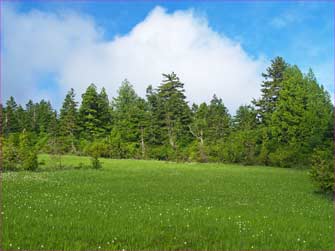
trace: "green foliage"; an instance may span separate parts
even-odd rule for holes
[[[93,156],[92,158],[91,156],[91,160],[92,168],[94,169],[98,169],[102,168],[101,162],[100,161],[98,157],[97,156]]]
[[[20,161],[18,151],[19,140],[17,134],[10,134],[9,138],[5,138],[1,137],[1,142],[2,156],[1,163],[4,170],[8,170],[12,171],[20,169],[19,168]]]
[[[171,74],[163,74],[163,80],[161,84],[157,90],[157,97],[158,105],[159,109],[157,109],[158,115],[155,116],[162,118],[162,122],[160,130],[162,130],[164,134],[163,139],[165,139],[165,143],[170,145],[175,151],[178,146],[184,146],[191,142],[192,138],[191,134],[189,130],[189,125],[191,121],[191,111],[187,103],[185,94],[184,85],[179,79],[173,71]]]
[[[3,130],[6,135],[7,135],[10,133],[14,133],[19,131],[20,130],[19,123],[19,119],[17,111],[18,111],[18,107],[14,97],[11,96],[7,102],[6,101],[6,106],[4,110],[3,111]]]
[[[234,117],[230,115],[222,99],[215,95],[209,103],[195,104],[190,107],[186,99],[184,85],[175,73],[164,74],[161,84],[155,89],[150,85],[146,91],[146,99],[139,97],[127,79],[123,81],[116,96],[110,104],[105,88],[99,92],[94,84],[90,85],[82,95],[82,100],[78,110],[73,88],[68,92],[58,115],[49,102],[43,100],[36,104],[30,100],[24,109],[11,97],[2,108],[3,128],[3,151],[5,167],[14,170],[23,169],[23,159],[31,159],[29,164],[24,164],[25,168],[34,165],[34,152],[50,153],[56,157],[62,154],[92,155],[92,148],[96,148],[97,157],[144,159],[155,159],[175,161],[222,162],[242,163],[248,165],[260,164],[287,167],[310,167],[312,163],[312,153],[317,149],[324,148],[326,143],[333,139],[334,123],[334,110],[329,93],[319,84],[311,70],[304,75],[297,66],[288,65],[282,57],[276,57],[263,75],[264,80],[261,86],[261,96],[250,105],[239,106]],[[12,136],[22,132],[26,132],[30,139],[13,140]],[[25,150],[21,145],[27,140]],[[25,152],[32,152],[31,158]]]
[[[109,103],[107,95],[104,89],[98,94],[96,86],[93,84],[91,84],[86,91],[82,96],[82,101],[81,105],[79,109],[79,120],[81,135],[85,138],[89,140],[93,140],[100,137],[105,136],[107,132],[106,128],[110,122],[110,116],[109,109],[106,107]]]
[[[91,143],[88,148],[87,151],[88,154],[91,158],[92,169],[98,169],[102,168],[101,161],[100,163],[99,157],[109,157],[110,155],[110,150],[108,145],[103,141],[96,141],[92,143]]]
[[[31,136],[24,130],[20,135],[19,138],[19,148],[18,155],[20,162],[20,168],[24,170],[35,171],[38,167],[37,150],[33,144],[32,145]]]
[[[64,152],[76,153],[77,150],[76,145],[76,137],[78,133],[79,129],[78,124],[78,116],[77,103],[75,100],[75,94],[73,89],[71,89],[67,94],[63,103],[62,107],[60,111],[59,126],[59,133],[62,137],[63,147]]]
[[[124,80],[118,91],[118,96],[114,98],[112,104],[114,125],[111,134],[111,141],[113,156],[120,158],[146,158],[147,154],[146,149],[148,139],[147,134],[149,123],[149,116],[148,107],[146,101],[139,97],[128,80]]]
[[[313,181],[316,185],[321,191],[329,193],[333,193],[335,189],[334,188],[334,158],[333,154],[334,150],[333,143],[329,148],[325,149],[319,149],[315,150],[312,156],[312,166],[310,171],[310,175]]]
[[[267,125],[270,119],[272,114],[276,108],[280,90],[281,90],[281,83],[283,79],[285,70],[287,69],[288,65],[282,57],[277,57],[271,61],[271,66],[266,69],[266,73],[261,74],[265,79],[261,86],[261,92],[262,92],[260,100],[253,100],[253,104],[256,106],[258,114],[258,118],[265,124]]]

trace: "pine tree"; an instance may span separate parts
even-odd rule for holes
[[[17,112],[18,108],[17,104],[13,96],[12,98],[12,95],[6,103],[6,106],[4,110],[4,124],[3,122],[4,130],[5,134],[8,135],[9,133],[13,133],[21,131],[20,130],[19,125],[19,121],[17,116]]]
[[[265,124],[267,124],[267,122],[270,118],[273,111],[275,110],[278,99],[279,94],[281,87],[281,83],[283,79],[283,75],[288,65],[282,57],[277,57],[271,61],[271,66],[267,68],[266,73],[261,74],[265,79],[262,84],[261,89],[262,94],[260,100],[254,100],[253,103],[257,109],[259,119]]]
[[[32,141],[30,134],[28,134],[24,129],[23,131],[20,135],[19,140],[19,153],[18,153],[21,166],[22,169],[25,170],[33,171],[37,169],[38,167],[37,150],[33,144]]]
[[[36,134],[38,130],[37,121],[37,105],[33,103],[32,99],[31,101],[30,99],[26,105],[26,112],[25,123],[26,127],[25,128],[27,132],[36,132]]]
[[[96,86],[92,83],[86,90],[86,92],[82,94],[82,101],[81,105],[79,109],[79,119],[81,134],[83,137],[89,140],[92,140],[99,137],[105,130],[101,127],[101,123],[99,115],[99,99]]]
[[[196,148],[196,155],[195,159],[201,162],[207,162],[208,157],[205,148],[205,141],[208,145],[207,139],[208,133],[209,132],[208,123],[209,109],[207,103],[203,103],[198,106],[194,104],[192,107],[193,116],[192,117],[192,122],[190,126],[190,131],[192,135],[196,138],[198,145]]]
[[[167,135],[168,142],[172,149],[176,150],[178,145],[182,146],[186,145],[192,141],[192,136],[189,130],[189,128],[191,121],[191,111],[187,103],[185,94],[184,85],[173,71],[171,74],[163,74],[163,80],[162,84],[158,88],[158,100],[160,104],[160,110],[161,116],[157,116],[163,118],[163,129]]]
[[[37,133],[48,133],[50,125],[50,123],[53,123],[54,115],[54,111],[51,105],[50,101],[41,100],[37,105],[36,103],[36,117],[37,129]]]
[[[228,110],[223,103],[222,99],[218,98],[215,94],[212,99],[208,108],[208,125],[209,129],[208,135],[209,139],[211,142],[215,142],[219,140],[221,140],[228,136],[230,132],[231,121],[231,117],[228,111]]]
[[[159,97],[157,93],[150,84],[146,91],[146,95],[148,106],[149,125],[148,126],[148,143],[152,146],[156,147],[157,146],[161,146],[165,140],[166,138],[163,130],[162,129],[164,125],[164,115],[161,102],[159,101]]]
[[[101,92],[99,93],[97,103],[98,107],[98,111],[97,113],[100,124],[100,128],[103,130],[102,135],[105,136],[107,135],[107,132],[109,132],[111,128],[111,110],[107,93],[106,92],[105,88],[102,88]]]
[[[75,94],[73,89],[71,89],[67,94],[64,100],[62,107],[60,111],[60,117],[59,121],[60,125],[59,132],[60,135],[65,138],[65,141],[70,143],[70,152],[75,153],[77,150],[75,145],[75,141],[79,130],[78,125],[78,116],[77,103],[75,100]]]
[[[112,103],[113,109],[113,117],[114,123],[112,135],[113,141],[116,147],[115,151],[120,154],[122,158],[128,157],[139,158],[137,157],[146,158],[146,132],[148,125],[148,110],[146,102],[138,96],[128,80],[124,80],[121,85],[118,91],[118,96],[114,98]],[[123,144],[116,143],[121,141]]]
[[[254,108],[249,105],[243,105],[245,106],[240,106],[237,110],[233,120],[233,126],[235,130],[247,130],[256,129],[257,125],[256,112]]]

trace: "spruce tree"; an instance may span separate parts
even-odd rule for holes
[[[99,123],[100,121],[100,127],[102,130],[102,136],[106,136],[109,131],[110,131],[111,127],[111,108],[109,102],[108,96],[105,89],[106,88],[102,88],[100,93],[99,93],[97,102],[98,108],[98,112],[97,112]]]
[[[59,132],[60,136],[62,136],[65,140],[65,142],[69,142],[70,146],[70,152],[76,152],[75,140],[77,136],[79,130],[78,125],[78,116],[77,103],[75,100],[75,94],[73,89],[71,89],[67,94],[64,100],[60,113],[59,124],[60,122]]]
[[[221,140],[228,136],[230,132],[231,121],[231,117],[221,98],[218,98],[215,94],[212,99],[208,108],[208,125],[209,129],[208,135],[209,139],[211,142],[215,142],[219,140]]]
[[[7,135],[10,133],[20,132],[19,124],[19,120],[17,114],[18,107],[14,97],[11,96],[7,102],[6,101],[6,106],[4,110],[4,119],[3,123],[4,129],[5,134]]]
[[[147,136],[146,138],[148,123],[148,114],[147,103],[143,99],[138,96],[129,81],[126,78],[122,83],[118,91],[118,96],[114,98],[112,103],[113,111],[113,121],[114,119],[112,137],[114,144],[115,151],[120,154],[122,158],[128,157],[139,158],[145,158],[146,154],[146,146]],[[121,140],[122,144],[119,143]]]
[[[79,118],[81,135],[85,138],[89,140],[93,140],[101,135],[105,131],[101,126],[101,122],[99,116],[99,100],[96,86],[92,83],[86,90],[86,92],[82,94],[82,101],[81,105],[79,109]]]
[[[163,129],[167,136],[168,143],[172,148],[172,149],[176,150],[178,145],[184,146],[191,142],[192,138],[189,128],[191,121],[191,111],[186,100],[184,85],[173,71],[171,74],[163,74],[163,79],[162,83],[158,88],[158,101],[160,104],[160,109],[159,113],[162,113],[161,116],[157,116],[163,118]]]
[[[288,65],[282,57],[277,57],[271,61],[271,66],[267,68],[266,72],[261,75],[265,78],[261,86],[261,98],[258,100],[253,100],[253,104],[256,106],[258,114],[259,119],[266,125],[270,118],[272,113],[275,109],[278,100],[279,94],[281,87],[281,83],[283,79],[283,75]]]

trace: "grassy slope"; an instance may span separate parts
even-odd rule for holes
[[[103,159],[103,170],[67,170],[52,172],[29,173],[25,172],[3,174],[3,244],[5,249],[55,249],[74,250],[83,249],[98,250],[125,249],[140,250],[149,249],[236,250],[279,250],[309,250],[313,249],[326,250],[334,250],[333,202],[313,192],[314,190],[305,171],[264,167],[246,167],[235,165],[209,164],[179,164],[155,161],[111,160]],[[67,156],[62,159],[68,165],[76,165],[80,162],[88,164],[89,160],[85,158]],[[40,157],[46,160],[46,167],[52,165],[52,160],[44,155]]]

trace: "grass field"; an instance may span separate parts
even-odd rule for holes
[[[2,227],[3,249],[56,250],[167,250],[175,249],[214,250],[334,250],[334,212],[333,201],[315,192],[306,171],[266,167],[247,167],[235,165],[211,164],[181,164],[153,161],[125,160],[112,160],[102,159],[103,166],[101,170],[75,169],[52,171],[4,173],[2,188]],[[63,163],[68,166],[77,166],[81,161],[84,165],[89,164],[89,159],[83,157],[63,156]],[[45,170],[55,162],[46,155],[41,155],[46,163]]]

